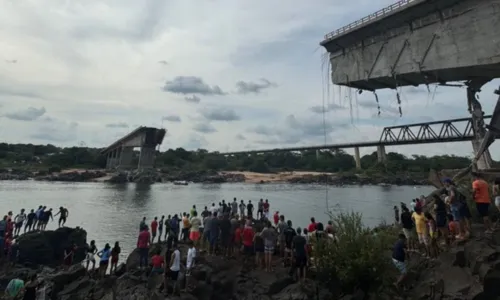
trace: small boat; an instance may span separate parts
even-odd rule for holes
[[[187,186],[188,184],[188,182],[186,181],[174,181],[173,184],[176,185],[183,185]]]

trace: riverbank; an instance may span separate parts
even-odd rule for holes
[[[452,245],[451,249],[445,251],[436,259],[429,259],[413,252],[408,262],[408,276],[404,283],[406,287],[405,291],[393,289],[390,284],[397,278],[396,268],[390,268],[384,275],[387,281],[384,285],[373,288],[368,291],[356,290],[350,295],[341,295],[339,285],[323,286],[313,268],[308,271],[308,279],[301,283],[297,282],[289,274],[289,269],[283,266],[278,255],[273,256],[273,272],[269,273],[255,267],[252,259],[216,256],[208,256],[202,252],[198,253],[196,266],[191,275],[190,288],[176,297],[163,298],[163,275],[148,276],[149,270],[138,270],[139,256],[137,249],[132,252],[124,262],[120,261],[116,272],[99,280],[95,271],[87,272],[80,263],[84,260],[83,246],[87,243],[85,230],[78,228],[63,228],[52,231],[27,233],[18,238],[19,257],[17,263],[11,267],[4,263],[0,269],[0,289],[4,290],[10,280],[36,273],[46,294],[52,299],[93,299],[98,300],[121,299],[178,299],[183,300],[236,299],[288,300],[377,299],[386,300],[407,299],[457,299],[490,300],[500,296],[500,272],[497,267],[500,263],[500,232],[496,232],[491,236],[484,236],[480,225],[473,227],[473,237],[468,241]],[[72,241],[78,246],[73,265],[67,271],[61,267],[63,251]],[[166,251],[166,243],[155,243],[150,248],[150,258],[156,251],[164,255]],[[182,266],[186,261],[187,246],[181,243],[179,248],[182,258]],[[185,287],[184,265],[179,278],[181,288]],[[389,251],[383,260],[391,261]],[[172,292],[171,280],[166,288]]]
[[[387,174],[378,173],[369,175],[350,173],[328,173],[301,171],[266,173],[259,173],[244,171],[225,171],[219,172],[211,170],[194,171],[158,170],[147,170],[140,172],[135,171],[125,172],[112,172],[102,169],[97,170],[75,169],[69,169],[58,172],[3,169],[0,173],[0,180],[28,180],[74,182],[98,182],[121,183],[131,182],[142,183],[154,183],[183,181],[197,183],[243,183],[260,184],[273,183],[324,184],[340,186],[347,185],[408,185],[413,186],[428,185],[427,175],[415,173]]]

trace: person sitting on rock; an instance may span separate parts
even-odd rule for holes
[[[406,277],[407,272],[406,259],[406,238],[404,234],[399,234],[399,237],[393,247],[392,257],[392,261],[393,263],[400,273],[400,275],[398,278],[397,282],[395,284],[396,287],[399,287],[402,283]]]
[[[24,291],[24,288],[25,282],[23,277],[18,277],[20,278],[15,278],[10,281],[7,286],[5,290],[5,295],[6,295],[12,299],[14,299]]]
[[[111,251],[111,259],[110,274],[111,274],[116,271],[119,259],[119,256],[121,252],[121,249],[117,240],[112,250]]]
[[[99,276],[100,278],[104,278],[105,275],[109,264],[109,261],[111,253],[110,247],[109,243],[106,243],[104,248],[100,251],[97,254],[98,257],[100,257],[99,271]]]

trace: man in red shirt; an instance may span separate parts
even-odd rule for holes
[[[273,216],[275,228],[278,224],[279,220],[279,211],[276,211]]]
[[[158,224],[157,217],[155,217],[153,221],[151,223],[151,235],[152,233],[151,243],[153,243],[155,239],[157,232]]]
[[[311,220],[311,222],[308,227],[308,232],[311,233],[315,231],[316,231],[316,225],[315,218],[313,217],[309,220]]]
[[[154,274],[162,274],[164,271],[164,259],[159,250],[158,250],[152,258],[152,270],[150,274],[150,276]]]
[[[253,253],[253,247],[254,231],[252,227],[251,226],[251,220],[247,221],[247,224],[243,230],[242,235],[242,241],[244,248],[244,253],[250,257]]]
[[[137,244],[137,248],[139,248],[139,252],[140,258],[139,267],[140,269],[145,268],[148,266],[149,247],[150,243],[150,235],[149,230],[147,226],[144,226],[143,230],[139,233]]]

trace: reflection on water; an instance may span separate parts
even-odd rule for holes
[[[269,199],[272,213],[277,210],[293,222],[294,226],[305,226],[313,215],[319,221],[326,221],[328,217],[326,213],[327,209],[334,212],[344,211],[357,211],[363,214],[365,224],[373,227],[382,221],[393,222],[393,206],[432,191],[431,187],[401,187],[361,186],[328,187],[317,185],[259,184],[192,184],[188,186],[178,186],[171,184],[157,184],[153,185],[133,184],[71,183],[57,183],[26,181],[0,182],[1,201],[0,206],[4,213],[12,209],[15,213],[22,208],[31,209],[43,205],[57,209],[60,205],[69,208],[68,226],[81,226],[87,230],[89,239],[94,239],[100,248],[107,242],[114,243],[117,239],[123,246],[123,258],[135,247],[140,220],[145,215],[150,221],[153,217],[189,211],[193,203],[200,210],[213,202],[217,203],[224,199],[229,202],[235,197],[256,203],[260,198]],[[48,225],[49,230],[55,228],[57,222]]]

